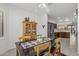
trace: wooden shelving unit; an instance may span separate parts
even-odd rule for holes
[[[22,22],[23,26],[23,36],[20,37],[21,41],[27,41],[36,40],[37,38],[37,34],[36,31],[37,33],[37,29],[36,26],[37,28],[37,23],[33,21],[27,21],[25,20]]]

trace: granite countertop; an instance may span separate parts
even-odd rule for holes
[[[55,28],[54,32],[70,32],[70,30],[64,30],[60,29],[62,30],[56,29]]]

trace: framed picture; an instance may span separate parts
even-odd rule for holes
[[[4,36],[4,32],[3,34],[4,31],[3,22],[3,13],[4,12],[0,11],[0,38]]]

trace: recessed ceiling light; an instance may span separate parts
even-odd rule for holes
[[[61,17],[57,17],[57,19],[61,19]]]
[[[76,18],[77,18],[77,16],[73,16]]]
[[[66,22],[70,21],[69,18],[66,18],[65,21],[68,21]]]
[[[76,16],[76,13],[72,14],[75,16]]]
[[[59,22],[62,22],[64,20],[59,20]]]

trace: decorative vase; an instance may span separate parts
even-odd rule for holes
[[[25,16],[25,21],[29,22],[29,16],[28,18],[26,17]]]

